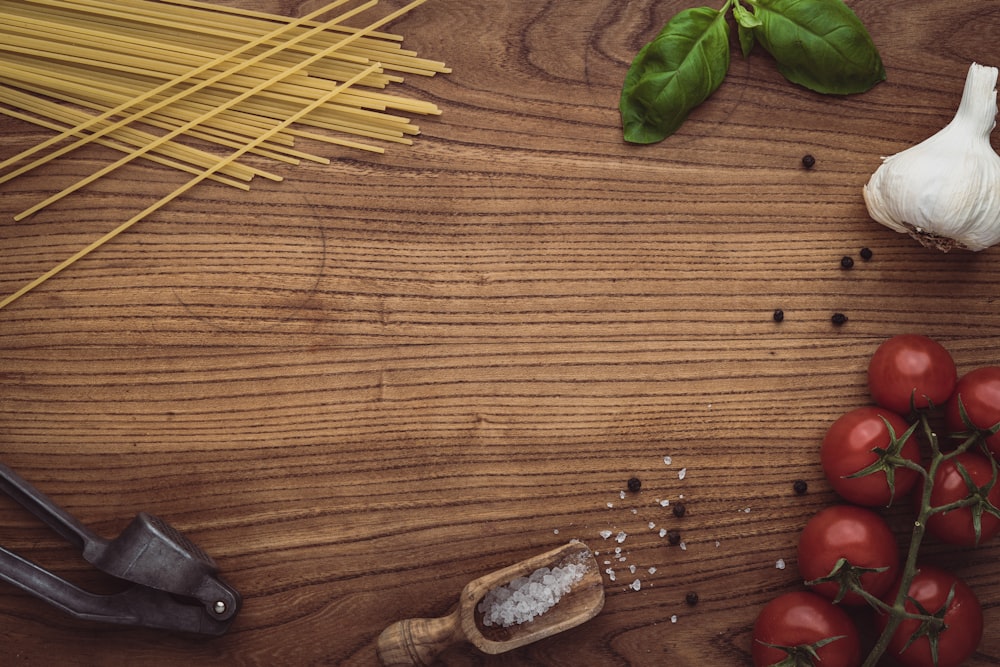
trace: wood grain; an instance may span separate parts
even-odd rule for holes
[[[614,571],[603,613],[579,628],[501,656],[485,658],[469,646],[454,647],[440,657],[445,665],[749,665],[750,627],[759,608],[778,593],[801,587],[795,564],[796,535],[811,514],[836,500],[819,470],[817,450],[824,431],[840,413],[867,402],[865,361],[881,340],[899,331],[933,335],[951,349],[961,370],[1000,362],[998,252],[936,254],[876,224],[866,214],[859,190],[883,156],[922,140],[951,119],[970,60],[997,66],[1000,8],[995,2],[851,1],[883,54],[889,79],[864,95],[830,99],[787,84],[764,53],[735,58],[725,84],[671,139],[642,148],[622,142],[616,104],[631,56],[685,3],[595,0],[559,3],[431,1],[391,26],[420,55],[449,63],[449,75],[408,78],[399,90],[441,106],[442,116],[418,119],[422,132],[412,146],[389,146],[384,156],[304,144],[333,158],[333,164],[279,167],[284,183],[257,182],[247,194],[206,183],[0,312],[0,448],[4,461],[97,531],[112,537],[141,509],[162,516],[212,554],[246,603],[227,636],[210,641],[77,621],[10,587],[0,590],[0,662],[21,665],[373,665],[378,633],[400,618],[444,616],[469,581],[575,538],[591,543]],[[180,183],[164,168],[136,163],[20,223],[10,218],[72,179],[101,167],[112,154],[94,147],[0,186],[0,292],[9,294]],[[0,499],[1,543],[90,588],[113,586],[10,501]],[[931,543],[926,558],[956,569],[983,599],[988,629],[1000,621],[998,545],[959,552]],[[49,136],[25,123],[0,119],[0,160]],[[228,3],[297,16],[315,2],[241,0]],[[970,665],[1000,665],[1000,635],[988,632]],[[689,512],[679,520],[658,501],[682,498]],[[681,529],[686,549],[669,545],[660,528]],[[888,514],[902,539],[907,521],[900,509]],[[628,533],[622,545],[600,538],[602,529]],[[633,474],[644,482],[639,494],[622,493]],[[808,495],[791,492],[798,478],[810,482]],[[844,254],[858,259],[850,271],[839,267]],[[840,328],[830,324],[835,311],[849,316]]]

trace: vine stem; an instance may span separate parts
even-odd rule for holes
[[[941,452],[937,437],[930,426],[926,412],[920,412],[921,426],[931,449],[931,458],[926,470],[920,466],[909,461],[903,462],[902,465],[919,471],[923,477],[923,485],[920,505],[912,530],[908,549],[901,576],[899,589],[892,603],[887,609],[889,616],[887,625],[861,667],[875,667],[887,649],[892,637],[904,619],[912,616],[904,607],[910,586],[918,570],[917,565],[919,549],[925,534],[927,519],[934,513],[943,509],[931,507],[931,494],[937,469],[945,461],[969,449],[977,440],[977,435],[970,436],[953,451],[946,454]]]

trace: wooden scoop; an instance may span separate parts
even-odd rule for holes
[[[404,619],[386,628],[380,635],[377,648],[379,659],[385,667],[430,666],[440,652],[459,641],[467,641],[486,654],[499,654],[544,638],[578,625],[596,616],[602,609],[605,599],[603,581],[595,557],[586,545],[575,540],[565,545],[469,582],[462,591],[457,608],[446,617],[431,619]],[[481,612],[477,610],[478,604],[490,590],[503,586],[518,577],[526,577],[539,568],[546,567],[552,568],[569,563],[586,564],[586,572],[556,604],[530,621],[506,627],[484,625]]]

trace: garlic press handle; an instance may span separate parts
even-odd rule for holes
[[[80,548],[87,555],[103,549],[108,542],[94,533],[53,501],[7,466],[0,462],[0,488],[66,540]]]

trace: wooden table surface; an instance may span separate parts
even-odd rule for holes
[[[951,120],[970,61],[999,66],[1000,3],[852,0],[882,54],[889,78],[867,94],[825,98],[785,82],[764,52],[735,58],[723,87],[671,139],[648,147],[623,143],[616,102],[631,57],[686,2],[667,1],[481,2],[432,0],[391,25],[419,55],[448,63],[452,74],[410,78],[395,91],[439,105],[442,115],[416,119],[422,131],[411,146],[390,145],[383,155],[308,144],[334,161],[277,168],[285,182],[256,182],[247,194],[204,183],[0,312],[0,453],[5,462],[101,535],[116,536],[140,510],[162,516],[210,553],[245,603],[226,636],[204,639],[76,620],[4,583],[0,589],[0,663],[12,665],[374,665],[378,633],[401,618],[447,614],[469,580],[577,538],[613,560],[604,612],[584,626],[501,656],[486,658],[467,645],[442,654],[445,665],[748,665],[752,621],[768,599],[800,587],[795,550],[798,532],[811,514],[836,501],[819,468],[817,445],[841,413],[867,403],[866,360],[881,340],[902,331],[932,335],[952,351],[961,372],[1000,361],[1000,251],[937,253],[868,219],[860,190],[881,159],[925,138]],[[0,186],[0,287],[6,296],[110,229],[178,181],[165,167],[135,163],[20,223],[11,216],[107,162],[108,152],[93,147]],[[0,543],[86,587],[111,586],[75,552],[7,498],[0,503]],[[961,552],[929,542],[925,559],[955,569],[982,597],[988,631],[971,665],[1000,665],[1000,543]],[[0,159],[51,136],[22,121],[2,119]],[[318,2],[243,0],[232,4],[296,16]],[[844,271],[839,260],[865,247],[874,255]],[[687,549],[669,545],[660,528],[681,529]],[[684,499],[688,512],[680,520],[658,501]],[[641,492],[622,494],[633,475],[642,479]],[[600,536],[606,530],[628,535],[622,545]],[[791,491],[796,478],[810,483],[806,496]],[[889,512],[903,540],[906,518]]]

